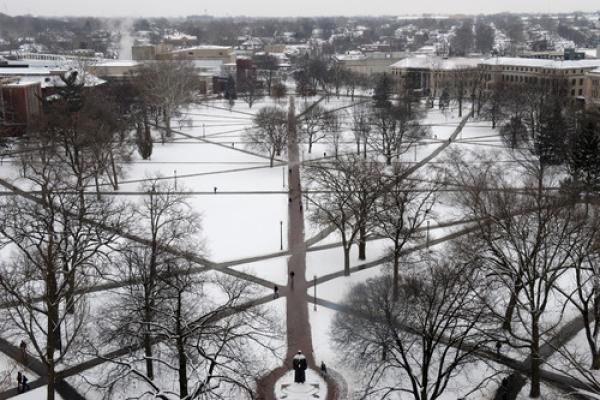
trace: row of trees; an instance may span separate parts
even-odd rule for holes
[[[511,173],[496,165],[462,160],[462,154],[454,154],[447,178],[458,190],[447,197],[461,207],[467,220],[474,221],[474,231],[444,247],[444,255],[427,252],[412,259],[401,257],[401,271],[393,262],[393,274],[385,274],[354,287],[344,303],[346,313],[336,316],[332,329],[334,340],[347,359],[364,378],[366,398],[387,398],[398,392],[408,393],[415,399],[437,399],[452,383],[453,378],[466,368],[473,368],[481,351],[493,358],[495,344],[528,352],[531,361],[528,376],[531,381],[530,397],[540,397],[541,370],[546,352],[543,347],[552,346],[552,339],[569,319],[580,316],[583,322],[588,352],[560,347],[555,348],[566,362],[547,364],[562,374],[578,379],[592,390],[600,389],[599,382],[592,371],[600,368],[600,355],[598,341],[598,264],[600,236],[600,223],[596,202],[568,191],[554,190],[562,178],[560,169],[545,167],[536,159],[518,164]],[[375,220],[383,219],[377,232],[384,238],[390,237],[380,226],[400,227],[408,225],[402,233],[403,240],[418,241],[419,237],[409,223],[424,220],[428,207],[418,209],[433,188],[411,188],[405,183],[400,191],[402,199],[414,197],[412,212],[393,206],[393,214],[374,215]],[[349,205],[361,188],[344,188]],[[393,192],[382,195],[384,199],[401,197]],[[515,188],[516,177],[524,177],[521,187]],[[340,220],[354,218],[339,210]],[[378,201],[369,205],[379,211]],[[320,208],[312,215],[321,216],[323,212]],[[398,248],[391,245],[391,255]]]
[[[114,389],[137,397],[149,395],[165,399],[217,396],[232,397],[251,397],[255,377],[264,372],[260,347],[268,349],[275,331],[273,321],[262,309],[244,306],[255,296],[253,287],[244,282],[207,273],[200,274],[196,264],[203,253],[199,216],[191,210],[184,195],[159,178],[141,186],[142,200],[137,204],[121,202],[93,193],[101,176],[117,175],[118,135],[126,136],[127,116],[112,110],[120,103],[103,94],[86,95],[75,76],[65,77],[66,88],[45,105],[48,112],[45,123],[36,130],[22,148],[19,165],[20,186],[36,191],[3,197],[1,203],[0,239],[4,252],[12,252],[0,265],[1,316],[5,334],[17,341],[25,339],[47,369],[48,399],[54,399],[60,368],[94,356],[104,358],[111,367],[104,370],[101,376],[89,380],[110,395]],[[92,301],[97,285],[107,285],[117,288],[102,296],[103,302]],[[105,352],[117,348],[126,349],[117,356],[105,357]],[[175,389],[170,386],[172,377],[179,383]]]

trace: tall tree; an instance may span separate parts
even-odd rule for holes
[[[391,279],[387,276],[372,278],[353,287],[344,302],[346,312],[335,316],[332,329],[334,342],[346,361],[357,371],[365,383],[364,398],[391,399],[402,393],[416,400],[433,400],[442,397],[453,378],[470,364],[476,361],[475,353],[483,347],[488,340],[481,332],[481,323],[485,320],[486,312],[480,299],[485,297],[485,287],[476,284],[481,275],[476,268],[459,263],[438,264],[433,260],[421,268],[422,273],[405,273],[399,289],[398,301],[393,300]]]
[[[105,272],[111,245],[116,241],[116,234],[108,232],[102,227],[108,225],[119,229],[121,213],[115,205],[84,194],[84,188],[89,181],[75,176],[63,162],[64,148],[47,146],[23,156],[21,168],[22,177],[26,185],[40,191],[36,197],[11,196],[4,198],[0,204],[2,215],[0,223],[0,233],[3,238],[14,245],[14,259],[5,261],[0,266],[0,285],[4,304],[10,305],[5,311],[5,317],[9,319],[14,327],[13,333],[28,336],[34,350],[45,365],[47,372],[47,400],[54,400],[57,370],[61,364],[84,346],[89,315],[89,307],[83,291],[98,281]]]
[[[485,54],[489,54],[493,47],[495,39],[495,34],[494,29],[487,24],[482,22],[478,21],[475,26],[475,47],[480,53]]]
[[[310,220],[317,224],[327,226],[334,226],[341,236],[344,255],[344,271],[345,275],[350,275],[350,250],[362,230],[366,232],[372,225],[372,207],[381,193],[383,181],[382,177],[384,165],[376,162],[364,162],[358,155],[352,154],[327,162],[312,163],[307,167],[308,186],[319,191],[308,200],[315,206],[311,209]]]
[[[280,156],[286,149],[288,137],[287,130],[287,114],[282,108],[270,106],[267,106],[260,109],[255,116],[253,122],[254,126],[246,131],[245,135],[248,140],[249,146],[259,151],[265,152],[269,155],[270,165],[272,167],[276,156]]]

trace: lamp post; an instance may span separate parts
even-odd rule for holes
[[[280,221],[280,250],[283,250],[283,221]]]
[[[430,220],[427,220],[426,223],[426,247],[429,251],[429,238],[430,224]]]
[[[174,188],[176,192],[177,190],[177,172],[178,171],[174,170]]]
[[[284,189],[285,187],[285,171],[286,167],[284,165],[282,168],[282,185]]]

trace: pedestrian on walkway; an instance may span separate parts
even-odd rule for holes
[[[278,294],[279,289],[277,285],[274,285],[274,289],[273,287],[274,293],[273,298],[276,299],[279,297],[279,292]]]
[[[27,362],[27,359],[26,342],[23,340],[22,340],[19,345],[20,351],[21,362],[24,366]]]
[[[496,341],[496,354],[499,359],[500,357],[500,356],[502,344],[500,340]]]
[[[294,278],[295,274],[294,271],[291,271],[289,275],[290,275],[290,284],[292,291],[294,288]]]
[[[214,190],[214,194],[218,193],[217,192],[217,188],[215,185]]]
[[[27,377],[23,374],[22,375],[22,393],[26,392],[26,391],[30,390],[30,386],[29,386]]]
[[[22,391],[22,374],[19,370],[17,376],[18,387],[17,385],[17,393],[21,393]]]
[[[322,362],[320,368],[322,376],[326,376],[327,374],[327,369],[325,364],[323,360]]]

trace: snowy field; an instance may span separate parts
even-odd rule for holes
[[[244,262],[231,268],[283,286],[287,283],[287,258],[276,253],[287,250],[288,208],[285,156],[275,167],[269,169],[269,161],[263,154],[254,154],[245,142],[244,131],[252,125],[252,115],[265,105],[288,106],[285,102],[262,99],[251,108],[244,102],[238,100],[232,108],[224,100],[190,106],[172,126],[176,131],[172,140],[165,144],[155,143],[151,160],[142,160],[136,152],[132,153],[132,161],[124,166],[124,175],[115,198],[140,201],[140,185],[157,176],[176,184],[180,190],[190,191],[189,206],[201,215],[203,243],[197,247],[199,252],[213,262],[225,262],[266,255],[275,255],[265,260]],[[463,151],[464,156],[492,152],[494,162],[514,162],[497,133],[487,121],[472,120],[468,122],[457,138],[429,164],[422,167],[422,174],[433,176],[435,169],[448,165],[448,153],[455,148]],[[343,362],[332,342],[330,328],[335,312],[319,305],[315,312],[311,303],[309,307],[313,342],[317,364],[322,361],[345,377],[351,394],[360,389],[354,369]],[[423,122],[428,128],[428,135],[401,155],[403,162],[416,163],[446,143],[461,121],[455,110],[443,112],[435,108],[429,110]],[[500,378],[495,375],[502,367],[480,361],[460,372],[441,400],[452,400],[464,396],[484,380],[491,378],[468,399],[481,400],[492,398]],[[390,271],[390,265],[380,265],[317,285],[317,297],[336,303],[342,302],[353,285]],[[333,248],[306,252],[307,280],[343,271],[343,252],[340,246]],[[462,215],[449,196],[441,196],[431,215],[430,241],[447,235],[462,227],[436,228],[437,224],[460,220]],[[105,370],[100,366],[67,380],[92,399],[100,399],[101,393],[92,384]],[[352,267],[380,259],[385,256],[389,243],[382,239],[367,242],[367,260],[358,260],[357,247],[353,247],[350,255]],[[0,353],[0,386],[8,389],[18,365]],[[306,142],[301,145],[302,159],[316,159],[333,154],[331,142],[322,141],[314,144],[312,153],[308,155]],[[282,321],[281,337],[285,339],[286,299],[279,299],[266,305],[278,321]],[[279,364],[285,353],[285,343],[279,345],[274,354],[264,356],[259,369],[266,370]],[[340,154],[356,152],[353,134],[345,118]],[[558,299],[553,298],[544,323],[556,323],[562,315]],[[3,177],[19,182],[14,162],[6,159],[0,167]],[[330,110],[348,106],[352,101],[348,98],[331,98],[320,104]],[[305,218],[305,239],[322,231],[324,227],[315,225]],[[318,242],[316,246],[338,243],[341,238],[336,231]],[[90,295],[96,307],[108,301],[108,293]],[[17,398],[22,399],[38,399],[44,387]],[[585,342],[580,334],[568,345],[576,350]],[[310,103],[317,98],[299,99],[295,100],[297,113],[305,102]],[[521,359],[527,356],[527,351],[513,351],[509,354]],[[257,297],[269,294],[269,289],[261,287],[256,293]],[[432,251],[443,252],[444,245],[432,246]],[[564,276],[563,286],[568,288],[571,281]],[[564,315],[573,316],[572,308],[567,307]],[[465,104],[463,116],[469,112],[470,106]],[[103,185],[104,190],[111,190],[109,186]]]

